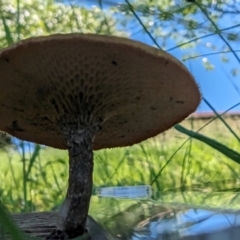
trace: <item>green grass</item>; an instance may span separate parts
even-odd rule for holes
[[[116,232],[120,229],[111,220],[117,216],[124,217],[124,213],[129,208],[136,205],[157,206],[168,203],[172,203],[176,206],[183,204],[197,206],[240,209],[239,188],[240,165],[230,159],[220,152],[201,142],[193,139],[186,141],[188,137],[173,128],[165,133],[134,146],[125,148],[107,149],[95,152],[94,183],[93,195],[95,187],[104,186],[119,186],[130,185],[151,184],[153,189],[152,199],[147,201],[100,198],[94,195],[91,201],[90,214],[107,227]],[[23,165],[23,152],[20,147],[19,152],[15,150],[0,152],[1,164],[0,180],[1,184],[1,201],[10,212],[50,211],[59,207],[65,195],[68,175],[68,156],[66,151],[35,145],[34,150],[30,155],[25,145],[24,161]],[[239,142],[224,125],[220,119],[216,119],[200,131],[203,135],[216,139],[223,144],[237,150]],[[185,120],[182,125],[195,131],[208,122],[204,120]],[[239,132],[240,119],[223,118],[235,132]],[[135,220],[131,219],[131,226],[140,217],[140,213]]]
[[[199,141],[191,139],[182,146],[181,145],[188,137],[172,129],[162,134],[139,144],[131,147],[111,149],[106,149],[95,152],[94,183],[94,188],[101,186],[119,186],[130,185],[151,184],[153,188],[153,200],[159,200],[159,192],[163,193],[171,191],[176,192],[185,190],[190,191],[194,190],[201,191],[222,191],[239,187],[240,166],[220,152]],[[64,198],[67,185],[68,171],[67,173],[68,161],[67,152],[46,147],[41,147],[36,145],[32,154],[25,152],[23,162],[23,155],[15,151],[0,152],[1,164],[0,181],[2,182],[1,187],[1,198],[5,205],[11,212],[34,211],[50,210],[59,205]],[[216,120],[201,131],[204,135],[214,138],[233,149],[237,150],[239,143],[230,133],[220,120]],[[194,121],[186,120],[183,125],[189,128],[191,124],[194,131],[204,124],[204,121]],[[240,120],[233,120],[229,119],[227,120],[237,133]]]

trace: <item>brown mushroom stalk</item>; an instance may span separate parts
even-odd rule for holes
[[[61,128],[65,137],[69,154],[69,177],[67,194],[60,210],[56,228],[46,239],[71,239],[86,233],[86,223],[88,212],[92,189],[93,159],[93,141],[95,134],[101,129],[101,119],[95,124],[82,124],[79,119],[75,124],[64,121],[64,124],[60,124],[60,128]],[[85,119],[89,119],[88,115]],[[84,117],[84,114],[80,115]]]
[[[90,199],[92,190],[93,157],[92,145],[92,141],[93,137],[86,129],[74,131],[67,136],[67,142],[69,154],[69,180],[67,194],[63,204],[60,211],[56,229],[67,233],[70,238],[76,237],[83,234],[85,231],[85,225],[88,212]]]
[[[92,182],[93,162],[92,149],[91,142],[83,139],[81,143],[76,144],[74,143],[75,146],[69,150],[70,160],[69,178],[68,189],[66,197],[60,211],[57,225],[57,229],[71,233],[72,237],[77,237],[85,232],[85,224],[88,212],[90,199],[92,190]],[[70,232],[75,232],[78,231],[78,233],[74,235]],[[88,147],[85,146],[89,143]],[[81,152],[78,151],[81,150]]]

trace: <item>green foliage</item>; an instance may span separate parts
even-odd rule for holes
[[[78,5],[68,5],[61,3],[57,3],[51,0],[46,1],[34,0],[27,1],[27,0],[16,1],[10,0],[1,0],[0,8],[2,24],[0,24],[0,47],[8,45],[21,39],[36,36],[57,33],[82,32],[105,34],[113,35],[125,35],[127,34],[116,29],[117,19],[113,17],[111,11],[102,11],[99,7],[95,7],[90,10],[83,7],[79,7]]]
[[[212,49],[211,53],[217,55],[224,54],[225,56],[227,52],[231,52],[239,63],[239,58],[234,49],[228,42],[237,43],[239,36],[240,19],[236,17],[238,14],[240,7],[240,3],[224,2],[214,4],[211,0],[201,1],[193,1],[189,2],[185,1],[180,2],[172,0],[170,1],[146,0],[141,1],[141,3],[137,0],[132,1],[124,0],[118,9],[124,16],[124,22],[126,22],[125,18],[128,17],[128,22],[135,26],[131,36],[135,36],[135,31],[141,32],[148,35],[152,41],[153,45],[172,51],[178,48],[182,49],[183,59],[187,60],[192,58],[193,54],[197,58],[207,56],[201,52],[207,50],[206,45],[211,43]],[[214,65],[208,60],[203,66],[208,70],[214,70]],[[170,47],[166,45],[170,38],[173,42],[174,47]],[[216,42],[212,36],[218,36],[222,43]],[[225,63],[226,58],[222,58]]]
[[[171,191],[178,192],[183,190],[214,191],[222,191],[239,187],[240,166],[237,163],[229,161],[230,155],[224,150],[230,145],[232,149],[228,152],[236,154],[239,144],[238,140],[232,135],[219,119],[201,129],[202,134],[200,135],[207,144],[209,137],[202,137],[210,134],[211,137],[222,143],[214,149],[201,142],[190,140],[187,137],[173,129],[161,135],[137,145],[125,148],[107,149],[95,152],[94,185],[93,194],[95,194],[94,188],[102,186],[119,186],[130,185],[151,184],[153,188],[153,199],[159,200],[159,193],[163,193]],[[22,143],[20,143],[19,154],[15,151],[2,153],[1,155],[2,162],[0,175],[1,187],[1,198],[11,212],[38,211],[50,210],[60,205],[64,197],[67,185],[68,171],[68,156],[66,151],[56,150],[36,145],[32,151],[27,151],[29,145],[25,145],[25,153],[21,147]],[[193,135],[200,126],[204,126],[207,121],[197,122],[188,121],[183,122],[183,131],[188,134],[189,132]],[[237,120],[225,119],[226,122],[233,127],[235,133],[240,126],[240,119]],[[95,197],[94,202],[91,208],[91,212],[98,218],[103,215],[97,211],[95,204],[99,204]],[[190,200],[183,203],[194,204]],[[192,127],[193,131],[185,130]],[[23,167],[23,155],[24,157],[24,170]]]

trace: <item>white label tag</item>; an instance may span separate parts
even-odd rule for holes
[[[147,185],[142,185],[138,186],[131,186],[113,187],[109,187],[97,188],[96,191],[96,195],[98,196],[105,197],[124,198],[138,199],[145,198],[151,198],[152,193],[151,186]]]

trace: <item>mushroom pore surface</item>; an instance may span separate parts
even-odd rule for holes
[[[63,128],[71,125],[71,129],[88,128],[96,133],[92,148],[97,149],[121,146],[128,146],[159,134],[185,118],[196,109],[200,101],[199,89],[190,73],[178,60],[163,51],[132,40],[116,37],[87,34],[69,34],[61,35],[55,35],[28,39],[0,51],[0,130],[8,133],[21,139],[62,149],[66,149],[67,145],[63,135]]]

